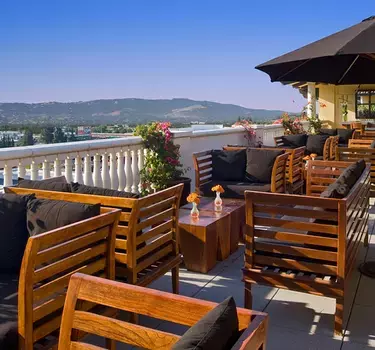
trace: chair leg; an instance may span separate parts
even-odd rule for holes
[[[336,299],[336,310],[335,314],[334,333],[337,335],[342,336],[343,332],[343,325],[344,303],[344,299],[343,297],[341,298]]]
[[[369,237],[368,228],[368,224],[367,226],[364,239],[364,247],[368,247],[369,245]]]
[[[245,291],[244,300],[244,304],[245,308],[250,309],[252,309],[252,299],[251,284],[249,283],[245,283],[245,288],[244,293]]]
[[[109,350],[116,350],[116,341],[112,339],[107,338],[105,339],[106,343],[106,348]]]
[[[172,285],[173,293],[175,294],[179,294],[179,266],[175,266],[177,267],[172,268]]]

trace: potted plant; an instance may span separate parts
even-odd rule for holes
[[[144,146],[147,150],[147,154],[145,155],[144,166],[140,172],[141,179],[143,186],[142,195],[146,195],[152,192],[158,191],[180,183],[184,184],[183,194],[181,200],[182,204],[186,204],[186,199],[190,192],[190,187],[191,179],[182,176],[189,169],[183,169],[180,159],[180,146],[173,143],[172,134],[170,130],[170,123],[166,122],[154,122],[143,125],[138,125],[135,131],[135,135],[142,138]]]

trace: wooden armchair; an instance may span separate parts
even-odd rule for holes
[[[92,204],[100,203],[103,210],[121,209],[119,224],[116,230],[116,249],[115,253],[116,269],[116,278],[125,279],[128,283],[146,286],[169,271],[172,271],[172,286],[174,292],[178,294],[179,266],[182,262],[182,257],[179,251],[178,220],[179,204],[184,184],[180,184],[139,199],[101,196],[73,193],[48,191],[13,187],[8,187],[6,191],[21,194],[35,193],[36,197],[62,200]]]
[[[201,300],[172,294],[107,280],[78,273],[71,278],[64,309],[59,340],[59,350],[78,349],[105,350],[102,348],[72,339],[72,330],[87,332],[141,348],[150,349],[169,349],[179,340],[180,336],[170,333],[152,329],[129,323],[128,322],[83,311],[80,306],[79,302],[84,301],[100,304],[109,307],[140,314],[186,326],[192,326],[218,304]],[[232,348],[238,350],[252,350],[265,349],[268,318],[266,314],[241,308],[237,308],[240,330],[244,330],[241,336]]]
[[[36,345],[38,349],[50,349],[53,345],[57,344],[58,332],[61,322],[62,310],[66,296],[66,291],[71,276],[76,272],[99,276],[109,279],[115,279],[115,264],[114,260],[115,244],[115,232],[120,214],[119,210],[104,210],[101,215],[35,236],[29,238],[25,251],[19,278],[18,301],[18,323],[20,346],[23,350],[33,350]],[[80,306],[87,311],[96,305],[90,303],[85,303]]]
[[[342,334],[344,300],[347,296],[347,289],[350,275],[355,265],[358,252],[362,242],[368,243],[368,218],[370,179],[370,165],[368,165],[347,196],[342,199],[320,197],[320,194],[353,162],[325,161],[310,161],[307,170],[307,196],[265,193],[260,196],[255,192],[245,192],[246,206],[246,220],[248,227],[246,233],[245,266],[243,270],[243,279],[245,283],[245,306],[251,309],[252,305],[251,285],[256,284],[265,285],[334,298],[336,299],[335,332]]]
[[[368,139],[350,139],[348,144],[348,148],[369,148],[371,144],[374,140]]]

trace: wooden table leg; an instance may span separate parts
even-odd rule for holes
[[[225,215],[227,216],[221,218],[216,224],[216,229],[217,233],[218,241],[217,260],[221,261],[224,260],[229,257],[231,250],[231,216],[229,215]]]

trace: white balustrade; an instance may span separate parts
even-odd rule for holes
[[[110,176],[111,188],[117,190],[119,186],[118,176],[117,169],[117,160],[116,151],[113,150],[110,154]]]
[[[140,173],[143,168],[144,162],[144,151],[146,151],[142,149],[138,149],[138,169],[139,173]],[[141,193],[142,189],[142,184],[140,175],[139,174],[138,184],[138,192]]]
[[[124,152],[125,158],[125,170],[126,182],[125,191],[129,192],[131,191],[132,181],[133,180],[132,178],[131,159],[130,152],[131,151],[127,150]]]
[[[138,179],[139,175],[138,168],[138,163],[137,154],[138,152],[134,149],[132,149],[131,152],[131,157],[132,161],[131,165],[132,171],[132,179],[133,179],[132,183],[131,190],[133,193],[137,193],[138,191],[138,186],[137,184],[139,180]]]
[[[125,167],[125,162],[123,150],[121,150],[119,151],[117,160],[118,162],[117,166],[118,174],[118,181],[119,183],[118,190],[123,191],[125,188],[125,182],[126,184],[125,177],[125,170],[124,165]]]
[[[111,184],[109,171],[108,162],[108,153],[105,151],[102,158],[102,182],[103,188],[110,188]]]
[[[102,187],[103,185],[102,179],[100,171],[101,165],[101,158],[100,154],[96,153],[94,156],[94,179],[93,179],[95,187]]]
[[[42,166],[43,174],[43,179],[47,179],[50,178],[50,170],[49,166],[50,166],[48,161],[46,160],[45,159]]]
[[[92,172],[91,167],[91,157],[89,154],[85,156],[84,161],[84,183],[87,185],[92,186],[93,184]]]
[[[59,158],[56,158],[54,161],[54,177],[58,177],[61,176],[62,172],[61,174],[61,162]]]
[[[79,183],[83,183],[82,165],[82,160],[80,155],[78,153],[75,158],[75,168],[74,175],[75,173],[74,180],[75,182]]]
[[[72,159],[69,157],[68,156],[65,160],[65,175],[66,179],[69,183],[73,181],[73,176],[72,163]]]

